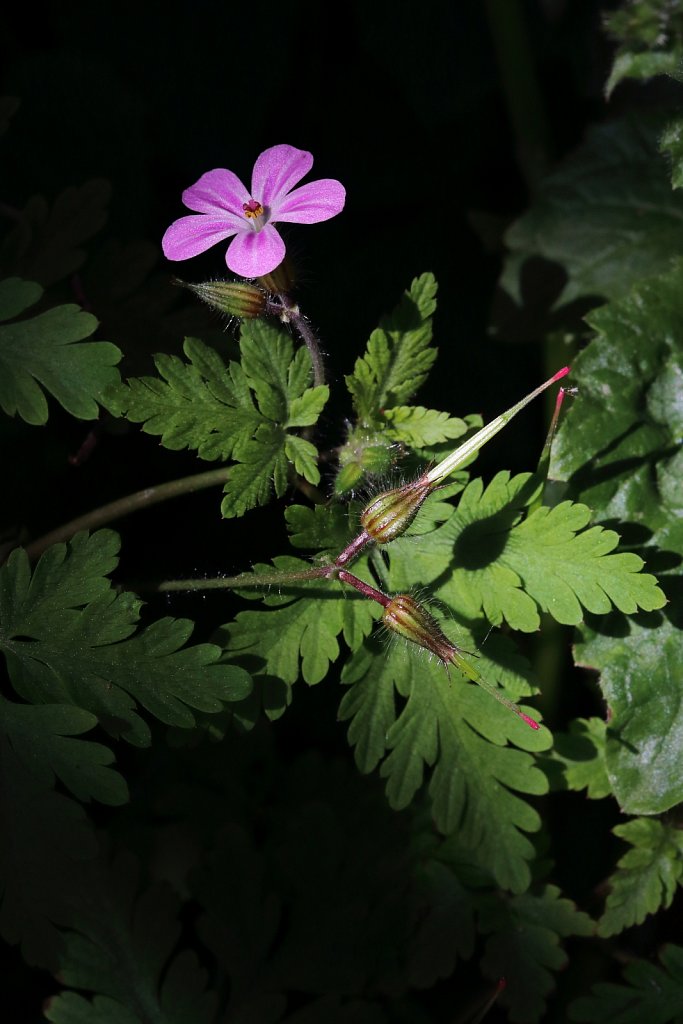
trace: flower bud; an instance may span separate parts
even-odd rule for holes
[[[450,643],[433,617],[409,594],[400,594],[393,597],[385,608],[382,617],[383,624],[395,633],[428,650],[446,664],[452,662],[457,651],[454,645]]]
[[[280,295],[284,294],[287,295],[293,290],[295,283],[292,265],[289,259],[286,256],[283,261],[267,275],[259,277],[259,283],[269,292]]]
[[[265,311],[268,296],[256,285],[244,282],[221,280],[198,283],[187,283],[177,279],[176,283],[189,289],[208,305],[222,313],[242,319],[252,319],[260,317]]]
[[[340,469],[335,482],[335,492],[339,495],[343,495],[360,485],[367,475],[384,474],[391,469],[393,454],[390,446],[371,444],[367,446],[361,445],[347,444],[340,454]]]
[[[540,727],[539,722],[525,713],[513,702],[505,697],[494,687],[484,680],[468,661],[462,657],[461,650],[449,641],[434,618],[409,594],[399,594],[390,599],[385,606],[382,618],[383,624],[393,632],[409,641],[422,647],[434,655],[447,667],[452,664],[462,673],[477,684],[531,728],[537,731]]]
[[[382,544],[388,543],[403,534],[413,521],[422,504],[433,488],[425,476],[412,483],[383,493],[366,506],[360,516],[360,523],[367,534],[375,543]]]

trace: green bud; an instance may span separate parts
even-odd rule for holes
[[[390,490],[381,494],[368,505],[360,515],[360,524],[374,543],[386,544],[403,534],[413,521],[423,502],[434,487],[424,476],[416,481],[401,488]]]
[[[379,445],[373,444],[366,445],[361,442],[348,442],[340,452],[340,469],[335,484],[335,491],[338,495],[342,495],[359,486],[367,475],[386,474],[391,468],[393,457],[391,447],[384,444]]]
[[[453,661],[458,650],[448,640],[435,619],[409,594],[400,594],[393,597],[385,608],[382,617],[384,625],[398,635],[428,650],[446,664]]]
[[[176,283],[190,290],[211,307],[225,314],[242,319],[252,319],[260,317],[266,309],[267,297],[263,290],[255,285],[244,282],[221,280],[198,283],[188,283],[177,279]]]
[[[374,475],[388,472],[391,468],[394,457],[391,447],[384,444],[379,445],[371,445],[363,449],[360,459],[360,463],[365,473]]]
[[[362,469],[357,462],[350,462],[341,468],[336,478],[334,488],[336,494],[341,496],[353,490],[360,484],[363,478],[363,473]]]

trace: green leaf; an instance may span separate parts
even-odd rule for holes
[[[683,662],[680,640],[680,628],[666,621],[651,625],[639,625],[630,621],[626,630],[608,621],[601,626],[600,631],[582,630],[580,643],[575,646],[576,663],[600,670],[600,686],[611,713],[606,745],[605,762],[612,789],[624,812],[634,814],[659,814],[683,801],[683,780],[678,769],[678,755],[683,719],[680,701],[680,681]]]
[[[398,959],[414,923],[414,904],[405,857],[397,859],[395,847],[384,838],[388,830],[394,843],[407,837],[374,798],[366,808],[366,794],[341,766],[335,774],[321,757],[308,757],[298,764],[293,777],[286,771],[279,778],[285,801],[280,803],[275,832],[271,820],[264,820],[267,842],[232,823],[222,829],[207,860],[192,876],[193,893],[204,911],[199,921],[200,936],[230,978],[239,1021],[253,1019],[241,1004],[263,996],[265,988],[271,993],[359,993],[370,988],[395,991],[403,986]],[[276,1013],[267,1020],[280,1020]]]
[[[371,334],[365,355],[356,361],[353,374],[344,379],[353,398],[356,415],[361,424],[372,424],[380,417],[381,411],[405,404],[423,383],[436,358],[437,351],[430,347],[432,335],[431,318],[436,307],[436,283],[432,274],[426,273],[415,279],[392,314],[380,321],[380,327]]]
[[[491,898],[483,904],[480,914],[480,928],[485,933],[492,933],[486,942],[482,968],[485,975],[495,980],[505,977],[507,984],[500,998],[501,1004],[510,1008],[510,1021],[516,1024],[534,1024],[541,1019],[546,1007],[546,997],[554,988],[553,974],[566,966],[569,959],[560,944],[560,939],[574,935],[589,936],[593,931],[593,923],[586,913],[578,911],[572,902],[560,897],[560,890],[554,886],[544,886],[538,894],[528,893],[502,899]]]
[[[613,829],[615,834],[634,846],[618,862],[617,870],[609,881],[611,891],[607,898],[605,911],[599,923],[598,935],[608,937],[636,924],[641,924],[647,915],[670,906],[683,874],[683,834],[680,829],[654,819],[637,818]]]
[[[587,319],[597,336],[576,358],[572,367],[572,378],[578,386],[579,394],[570,407],[555,439],[550,474],[553,479],[567,481],[582,469],[582,477],[579,481],[582,496],[601,509],[607,506],[602,518],[613,515],[608,502],[650,453],[665,451],[671,442],[683,438],[683,419],[676,385],[683,373],[683,355],[675,333],[683,310],[681,287],[683,265],[679,261],[671,273],[641,284],[626,297],[591,312]],[[594,488],[599,475],[604,478],[599,490]]]
[[[340,706],[340,718],[353,719],[348,736],[357,744],[357,762],[361,771],[369,771],[383,758],[380,774],[387,779],[387,795],[392,808],[406,808],[423,782],[426,769],[432,769],[429,787],[436,824],[445,835],[457,830],[459,844],[476,854],[477,862],[494,876],[500,886],[521,892],[529,885],[528,861],[533,855],[533,846],[523,834],[540,828],[540,817],[516,792],[540,794],[547,790],[547,782],[527,751],[544,749],[552,742],[545,729],[535,733],[478,687],[450,680],[444,668],[395,643],[381,660],[375,647],[363,649],[351,658],[343,673],[343,680],[354,684]],[[407,702],[399,714],[394,706],[392,686]],[[511,741],[522,750],[506,745]]]
[[[683,187],[683,122],[679,118],[669,124],[662,134],[660,141],[660,150],[669,156],[671,164],[671,183],[674,190]]]
[[[206,975],[193,952],[185,950],[172,957],[181,931],[177,918],[178,901],[165,886],[156,886],[138,894],[138,870],[130,857],[119,859],[111,870],[100,864],[84,872],[82,897],[74,913],[73,931],[68,933],[59,978],[66,986],[97,994],[93,1006],[68,991],[51,1002],[48,1019],[60,1024],[68,1024],[96,1020],[108,1024],[145,1024],[152,1020],[161,1024],[210,1024],[215,1020],[216,996],[205,989]]]
[[[282,592],[265,598],[265,604],[276,603],[281,606],[271,611],[245,611],[238,614],[234,622],[221,627],[222,640],[231,655],[257,655],[263,659],[265,672],[290,686],[301,676],[311,686],[326,677],[330,664],[340,656],[338,638],[343,630],[346,639],[361,643],[372,627],[373,619],[372,603],[336,581],[320,579],[277,589]],[[309,563],[284,555],[273,560],[274,567],[282,571],[300,572],[310,567]],[[362,562],[354,564],[354,573],[362,577],[366,575]],[[256,566],[256,571],[267,570],[267,566]]]
[[[673,52],[658,52],[622,53],[617,55],[605,87],[605,94],[608,99],[615,88],[622,80],[629,78],[644,81],[659,75],[667,75],[679,81],[683,80],[681,72],[681,62],[683,58],[683,47]]]
[[[348,510],[341,502],[312,506],[290,505],[285,511],[285,518],[292,545],[302,549],[312,549],[320,553],[337,555],[350,543],[354,536]]]
[[[418,406],[398,406],[384,410],[384,416],[390,428],[384,432],[390,440],[400,442],[417,449],[438,444],[461,437],[469,430],[469,425],[465,420],[450,416],[446,413]]]
[[[408,952],[408,976],[410,984],[418,988],[430,988],[440,979],[450,977],[458,959],[469,960],[474,949],[475,941],[475,897],[449,866],[433,859],[425,861],[417,877],[418,888],[422,911],[417,929],[410,944]]]
[[[534,206],[509,228],[505,241],[510,250],[500,284],[521,305],[520,277],[524,261],[537,255],[562,265],[569,279],[556,301],[556,307],[583,296],[615,298],[623,296],[639,280],[664,272],[679,252],[683,207],[683,197],[671,192],[666,165],[658,156],[659,126],[651,127],[635,121],[614,121],[590,130],[583,145],[540,185]]]
[[[294,465],[295,471],[311,484],[316,485],[320,482],[320,473],[317,466],[317,450],[314,445],[305,439],[294,435],[288,435],[285,441],[285,454],[288,460]]]
[[[231,362],[227,369],[217,353],[199,340],[187,338],[182,346],[189,363],[174,356],[160,355],[154,359],[160,378],[145,377],[129,379],[120,389],[108,394],[108,403],[112,411],[136,423],[143,423],[143,432],[160,436],[162,445],[172,450],[196,449],[200,457],[207,460],[231,458],[236,445],[249,441],[263,419],[255,405],[248,381],[240,364]]]
[[[660,74],[665,74],[679,81],[683,81],[683,20],[677,5],[661,0],[631,0],[631,2],[605,16],[605,29],[620,42],[605,90],[608,99],[618,83],[627,78],[643,81]]]
[[[327,385],[321,385],[306,390],[300,397],[293,397],[289,403],[288,417],[285,426],[289,428],[310,426],[316,424],[323,409],[329,399],[329,389]]]
[[[548,770],[554,774],[554,766],[559,767],[562,777],[562,787],[574,791],[587,790],[587,796],[591,799],[600,799],[610,795],[612,791],[605,764],[606,724],[604,720],[596,718],[574,720],[570,725],[568,734],[555,734],[555,746],[550,756],[552,763]]]
[[[56,704],[39,706],[21,705],[9,702],[0,697],[0,729],[22,764],[47,790],[53,787],[55,776],[82,802],[93,798],[107,804],[116,805],[124,803],[128,800],[128,790],[124,779],[109,767],[115,758],[108,747],[98,743],[70,738],[95,728],[97,724],[96,716],[79,708]]]
[[[242,699],[250,691],[248,675],[236,667],[216,664],[221,649],[207,643],[184,648],[193,628],[188,620],[161,619],[136,633],[141,603],[132,593],[117,593],[102,573],[102,565],[110,567],[118,547],[118,537],[108,530],[77,535],[69,545],[57,544],[46,551],[32,573],[24,549],[15,550],[0,571],[0,647],[6,658],[10,678],[18,694],[31,703],[74,705],[92,712],[107,731],[141,747],[149,743],[149,727],[136,711],[136,701],[166,724],[189,728],[195,723],[191,709],[212,713],[222,710],[223,702]]]
[[[274,490],[277,497],[282,497],[286,490],[288,464],[286,452],[287,436],[281,428],[264,422],[257,429],[253,438],[242,442],[233,454],[239,461],[230,469],[224,488],[224,497],[221,504],[222,515],[226,518],[241,517],[248,509],[268,503]]]
[[[593,995],[578,999],[570,1008],[569,1013],[572,1020],[594,1024],[642,1024],[646,1021],[650,1024],[680,1024],[683,1013],[683,950],[680,946],[670,945],[663,948],[660,954],[661,967],[640,959],[627,965],[622,973],[628,985],[598,984],[593,987]]]
[[[682,270],[680,263],[670,274],[639,286],[629,297],[592,313],[589,321],[599,334],[576,360],[574,374],[581,390],[557,436],[550,475],[567,483],[570,492],[598,510],[601,518],[622,522],[646,544],[639,552],[663,563],[660,582],[675,595],[676,567],[683,555],[683,530],[681,519],[683,464],[679,443],[683,437],[683,414],[680,403],[683,357],[677,335],[683,308],[680,284]],[[683,790],[675,756],[683,729],[678,683],[683,668],[678,612],[674,601],[661,616],[642,617],[635,621],[591,620],[582,630],[575,657],[580,664],[601,670],[600,685],[610,711],[604,762],[613,791],[623,810],[631,814],[658,814],[683,800]]]
[[[586,530],[591,514],[586,506],[566,501],[553,508],[539,507],[525,519],[520,518],[521,509],[532,501],[538,484],[529,473],[510,478],[509,472],[499,472],[486,489],[480,479],[472,481],[463,492],[457,509],[444,525],[422,540],[419,550],[410,551],[410,541],[398,540],[392,547],[392,567],[396,564],[400,587],[409,575],[412,583],[428,584],[440,578],[437,595],[469,620],[484,614],[493,625],[506,620],[512,628],[533,632],[540,624],[539,610],[551,613],[558,622],[574,625],[583,619],[583,609],[597,613],[606,612],[614,605],[625,613],[660,608],[666,600],[652,575],[641,573],[643,560],[631,552],[612,554],[620,539],[616,533],[597,526]]]
[[[51,394],[70,414],[81,419],[95,419],[99,416],[98,401],[103,391],[120,379],[115,367],[123,355],[116,346],[106,342],[82,342],[97,328],[97,319],[74,305],[65,305],[52,308],[32,318],[6,323],[37,303],[43,294],[39,285],[15,277],[0,282],[0,317],[4,322],[0,329],[0,407],[10,416],[17,414],[31,425],[42,425],[48,421],[48,407],[44,392]]]
[[[274,491],[279,498],[285,493],[290,463],[309,483],[318,484],[317,451],[310,442],[286,430],[315,424],[329,394],[326,386],[307,388],[311,375],[310,357],[304,348],[294,353],[292,340],[270,325],[257,321],[247,321],[242,326],[241,363],[231,361],[227,367],[217,353],[197,339],[185,339],[184,350],[188,363],[174,356],[160,355],[155,360],[161,378],[134,378],[106,396],[111,412],[143,424],[143,431],[161,436],[162,445],[173,450],[194,448],[202,459],[233,459],[236,463],[229,472],[221,508],[224,517],[240,517],[250,508],[268,503]]]

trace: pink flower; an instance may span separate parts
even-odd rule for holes
[[[196,183],[182,193],[183,204],[195,213],[175,221],[163,235],[162,246],[166,258],[176,261],[194,257],[227,238],[233,238],[225,255],[229,269],[246,279],[268,274],[281,263],[285,255],[285,245],[274,225],[279,222],[312,224],[330,219],[342,210],[345,202],[345,189],[337,179],[323,179],[311,182],[298,188],[293,188],[311,169],[314,157],[309,153],[284,144],[264,150],[257,159],[252,172],[251,191],[228,169],[215,169],[205,173]]]

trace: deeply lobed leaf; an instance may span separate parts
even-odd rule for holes
[[[72,415],[81,419],[96,419],[99,414],[99,402],[104,391],[119,381],[119,374],[115,367],[123,355],[117,347],[107,342],[84,342],[98,327],[95,317],[72,304],[54,307],[31,318],[15,319],[39,301],[43,293],[41,286],[18,278],[10,278],[0,282],[0,368],[0,407],[10,416],[18,415],[31,425],[44,425],[48,418],[47,391]]]
[[[540,626],[540,611],[549,612],[560,623],[574,624],[583,620],[583,609],[596,613],[607,612],[614,605],[625,613],[660,608],[666,601],[653,576],[641,572],[644,562],[631,552],[612,554],[620,539],[616,533],[599,527],[587,528],[591,511],[585,506],[566,501],[553,508],[541,507],[522,520],[521,513],[537,492],[537,483],[530,474],[521,474],[511,479],[509,473],[499,473],[485,490],[481,480],[473,480],[463,492],[458,507],[445,524],[422,540],[419,551],[407,541],[399,540],[390,550],[400,586],[439,581],[438,594],[451,608],[472,621],[483,613],[492,624],[506,620],[512,628],[531,632]]]
[[[489,898],[480,910],[480,928],[485,933],[494,933],[487,939],[482,965],[483,972],[494,981],[504,976],[507,984],[501,996],[501,1003],[510,1007],[510,1020],[516,1024],[532,1024],[543,1019],[547,997],[554,987],[553,973],[567,966],[567,955],[559,943],[562,938],[574,935],[589,936],[595,927],[587,914],[577,910],[573,902],[561,897],[558,887],[547,885],[537,893],[531,892],[503,899]]]
[[[422,384],[437,355],[436,350],[430,347],[432,336],[431,318],[436,306],[436,283],[432,274],[424,274],[415,279],[392,314],[382,320],[379,328],[373,332],[368,342],[366,354],[356,361],[353,374],[346,377],[346,384],[353,398],[358,421],[362,425],[372,424],[384,409],[404,405]]]
[[[643,960],[637,960],[627,965],[624,972],[625,985],[598,984],[593,987],[593,994],[579,999],[570,1008],[570,1016],[572,1020],[594,1024],[641,1024],[644,1020],[651,1024],[677,1024],[683,1013],[683,948],[670,944],[660,952],[661,967]]]
[[[305,348],[293,353],[292,340],[267,323],[246,321],[242,328],[241,361],[225,364],[215,351],[197,339],[185,339],[184,351],[189,363],[171,355],[155,357],[160,377],[131,378],[126,385],[108,394],[109,407],[116,413],[143,424],[144,432],[161,435],[162,445],[174,450],[193,447],[204,460],[233,459],[236,464],[229,472],[221,508],[224,517],[238,517],[251,508],[284,494],[290,465],[311,484],[318,484],[317,451],[311,442],[288,431],[315,424],[330,394],[327,386],[309,387],[311,372],[310,358]]]
[[[195,723],[191,708],[207,712],[220,711],[224,702],[243,698],[249,691],[249,679],[240,668],[216,664],[221,649],[205,644],[184,648],[193,627],[187,620],[161,619],[136,634],[140,603],[130,592],[117,594],[102,573],[102,564],[110,566],[118,547],[118,537],[107,530],[90,535],[78,534],[70,545],[55,545],[41,558],[32,576],[25,551],[17,549],[0,571],[0,648],[5,656],[13,687],[24,699],[33,703],[71,705],[91,711],[110,734],[123,736],[134,745],[147,745],[150,730],[136,710],[136,701],[166,724],[187,727]]]
[[[616,872],[610,879],[610,889],[604,913],[599,923],[598,934],[606,938],[643,921],[647,915],[670,906],[677,888],[683,877],[683,835],[680,830],[655,819],[638,818],[614,828],[613,832],[633,846],[619,861]]]
[[[380,661],[376,649],[364,648],[351,658],[342,675],[345,682],[353,684],[340,707],[340,718],[352,720],[348,737],[356,746],[356,759],[361,771],[370,771],[381,761],[381,775],[386,778],[389,803],[398,810],[409,804],[424,781],[425,769],[432,769],[429,787],[436,824],[446,834],[457,831],[460,844],[477,854],[477,860],[503,887],[522,892],[529,884],[528,860],[533,856],[533,848],[522,832],[536,831],[540,826],[539,816],[516,792],[539,794],[547,790],[547,782],[526,751],[543,749],[551,743],[546,731],[534,733],[477,687],[450,681],[441,665],[412,656],[396,643]],[[408,701],[400,714],[395,705],[394,688]]]

